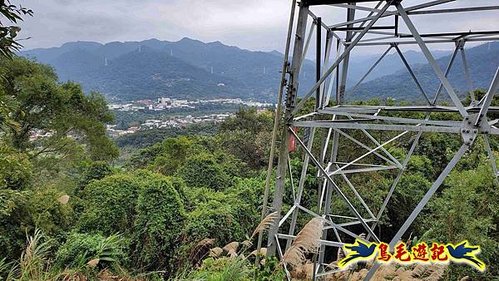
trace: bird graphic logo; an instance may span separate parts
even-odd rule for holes
[[[459,263],[464,263],[470,265],[483,272],[485,269],[485,263],[477,258],[476,255],[480,253],[480,246],[471,246],[467,240],[466,240],[457,245],[447,244],[446,247],[448,252],[454,262]]]
[[[405,243],[401,241],[391,250],[389,245],[383,242],[377,243],[368,242],[363,239],[356,239],[354,244],[345,244],[343,247],[346,256],[337,262],[339,269],[344,269],[353,264],[373,259],[377,253],[376,262],[380,262],[385,264],[393,261],[402,264],[422,263],[445,264],[452,262],[469,265],[481,272],[485,271],[486,264],[476,256],[481,252],[480,246],[476,245],[471,245],[467,240],[463,241],[458,244],[444,244],[433,242],[431,248],[424,242],[420,242],[408,248]]]
[[[360,240],[356,240],[354,244],[348,245],[344,245],[344,249],[347,254],[345,258],[338,262],[338,267],[343,268],[350,264],[362,261],[371,259],[375,254],[377,246],[375,243],[365,243]]]

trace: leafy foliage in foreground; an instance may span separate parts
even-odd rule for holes
[[[47,66],[35,63],[26,59],[18,58],[8,59],[0,58],[0,76],[3,80],[0,84],[0,97],[12,101],[9,108],[10,126],[4,126],[5,130],[3,139],[11,144],[16,149],[22,152],[28,152],[31,157],[37,157],[41,155],[52,155],[57,154],[58,157],[70,157],[74,152],[76,143],[84,143],[86,150],[93,160],[113,160],[118,154],[116,146],[106,137],[104,124],[112,121],[113,117],[107,108],[106,102],[102,96],[96,93],[85,95],[79,85],[72,82],[62,84],[58,83],[56,75],[52,69]],[[46,137],[39,138],[40,134]]]
[[[0,56],[9,58],[12,57],[14,52],[19,50],[22,46],[19,42],[18,34],[21,29],[17,24],[22,21],[24,16],[32,16],[34,12],[30,9],[26,8],[21,5],[12,4],[10,0],[5,0],[0,2]],[[6,25],[6,21],[11,24],[15,24],[14,26],[10,26]]]
[[[126,280],[157,280],[181,277],[215,280],[281,280],[283,264],[267,258],[265,265],[255,266],[248,241],[254,242],[256,234],[251,235],[256,227],[264,229],[270,224],[264,222],[259,227],[262,198],[272,125],[272,113],[243,109],[221,125],[215,134],[169,137],[135,152],[123,166],[112,165],[117,151],[102,130],[111,117],[102,98],[95,94],[86,97],[74,83],[59,84],[50,68],[21,59],[15,59],[10,62],[0,61],[0,72],[8,76],[8,80],[0,80],[1,100],[11,100],[2,110],[11,118],[0,119],[0,271],[0,277],[10,280],[90,280],[110,278],[115,275]],[[470,243],[482,245],[482,256],[489,267],[485,273],[479,273],[468,267],[450,266],[444,273],[439,269],[433,272],[453,280],[467,275],[477,279],[490,279],[499,275],[496,258],[498,207],[497,186],[484,153],[483,140],[479,138],[470,152],[463,158],[407,234],[413,241],[426,240],[454,242],[469,238]],[[460,145],[459,136],[424,134],[380,222],[379,236],[382,241],[390,240],[396,230],[391,225],[400,225]],[[375,214],[396,174],[391,170],[382,173],[350,176],[349,180],[356,186],[363,186],[358,191]],[[309,167],[302,204],[312,209],[317,199],[317,168]],[[295,255],[296,276],[305,278],[310,269],[314,243],[304,243],[307,250]],[[401,160],[407,151],[408,136],[385,147]],[[347,143],[340,148],[342,158],[355,159],[365,152],[352,144]],[[289,169],[296,180],[302,168],[301,153],[297,151],[291,154]],[[288,210],[295,200],[289,188],[285,188],[284,209]],[[339,179],[338,184],[349,198],[355,198],[346,181]],[[335,196],[332,202],[339,213],[349,208]],[[334,262],[336,253],[327,251],[325,260]],[[29,137],[35,132],[51,133],[36,139]],[[375,135],[378,141],[391,137],[391,133]],[[302,230],[308,221],[301,216],[298,225]],[[328,132],[317,130],[316,134],[320,140]],[[320,237],[308,228],[306,237]],[[493,151],[497,151],[497,140],[492,138]],[[362,138],[358,132],[348,131],[354,136]],[[443,118],[439,113],[431,119]],[[345,242],[352,238],[341,236]],[[361,206],[356,199],[352,204]]]

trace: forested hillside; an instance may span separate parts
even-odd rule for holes
[[[203,98],[226,97],[274,101],[276,86],[279,82],[283,54],[276,52],[254,52],[216,42],[207,43],[187,38],[176,42],[162,41],[155,39],[138,42],[114,42],[103,44],[92,42],[71,42],[55,48],[29,50],[21,52],[22,55],[53,66],[62,81],[71,80],[81,83],[85,91],[99,91],[109,98],[116,98],[128,100],[166,96],[180,98]],[[381,62],[359,87],[347,95],[351,100],[365,100],[387,95],[400,100],[422,101],[421,95],[398,55],[392,51]],[[496,64],[499,51],[499,43],[490,43],[481,46],[467,48],[467,55],[471,70],[474,88],[484,88],[490,84],[492,69]],[[438,85],[424,56],[420,52],[408,51],[403,53],[412,67],[424,88],[430,93],[435,91]],[[358,57],[354,56],[350,64],[347,88],[353,87],[380,55],[364,55]],[[469,88],[464,75],[461,59],[459,55],[449,78],[462,97]],[[433,54],[443,69],[447,65],[451,52],[434,50]],[[306,60],[303,67],[305,77],[315,76],[314,61]],[[303,91],[312,86],[312,79],[304,79],[300,89]]]
[[[115,42],[104,44],[93,42],[77,42],[67,43],[58,48],[38,49],[23,51],[22,55],[53,66],[62,81],[71,80],[81,83],[85,90],[97,90],[109,97],[117,97],[123,99],[155,98],[161,96],[188,98],[232,97],[251,98],[263,100],[273,100],[282,62],[282,55],[277,52],[253,52],[225,45],[219,42],[206,43],[188,38],[175,42],[161,41],[154,39],[138,42]],[[369,55],[358,58],[353,57],[349,70],[349,85],[353,86],[377,59],[377,55]],[[367,81],[399,72],[404,66],[396,53],[386,57],[366,80]],[[426,60],[422,54],[414,51],[408,51],[404,54],[411,65],[425,64]],[[315,75],[314,62],[307,60],[304,66],[304,75]],[[450,53],[438,50],[433,53],[438,58]],[[306,79],[301,89],[311,86],[311,79]],[[395,95],[405,96],[406,92],[402,92]],[[218,86],[222,82],[224,87]]]
[[[353,86],[361,79],[372,65],[381,57],[382,49],[376,50],[380,53],[378,54],[363,55],[363,48],[353,51],[349,67],[348,80],[348,85]],[[366,82],[382,77],[398,73],[400,70],[405,68],[403,62],[398,54],[397,54],[393,48],[379,63],[376,67],[363,81]],[[426,64],[427,60],[421,52],[410,50],[405,51],[401,48],[404,56],[410,65]],[[452,51],[439,50],[432,50],[432,55],[437,59],[449,55]]]
[[[279,72],[282,66],[282,56],[277,52],[255,52],[225,45],[219,42],[205,43],[187,38],[177,42],[161,41],[154,39],[138,42],[114,42],[106,44],[91,42],[79,42],[67,43],[58,48],[38,49],[23,51],[22,55],[53,66],[62,81],[71,80],[81,83],[86,91],[97,90],[109,97],[117,97],[121,99],[157,98],[162,96],[182,98],[202,98],[227,97],[252,98],[262,100],[272,100],[280,78]],[[314,68],[313,63],[307,62],[303,69],[313,74]]]
[[[200,135],[194,130],[175,136],[156,136],[157,142],[144,148],[127,147],[128,156],[116,161],[119,152],[114,143],[105,135],[104,124],[111,122],[112,117],[102,96],[96,93],[84,95],[79,84],[58,82],[51,68],[20,58],[1,58],[0,63],[0,106],[0,246],[3,250],[0,260],[0,276],[8,280],[125,280],[253,280],[282,280],[282,265],[271,258],[255,267],[255,227],[263,231],[269,224],[259,224],[273,116],[271,111],[242,110],[219,126],[217,130]],[[438,273],[448,280],[454,280],[467,276],[479,280],[491,280],[498,276],[497,257],[498,190],[483,148],[483,140],[478,138],[474,148],[464,157],[411,229],[413,240],[452,242],[468,239],[471,243],[483,246],[480,256],[487,264],[487,272],[481,273],[469,267],[452,264]],[[380,239],[387,242],[395,232],[391,225],[400,225],[460,145],[459,136],[424,134],[406,172],[403,176],[379,228]],[[388,171],[380,176],[359,176],[351,178],[370,206],[380,206],[394,172]],[[318,181],[315,169],[311,169],[304,196],[304,207],[315,205]],[[407,152],[406,140],[400,139],[387,147],[395,156],[402,157]],[[301,168],[301,152],[291,153],[290,169],[296,178]],[[341,147],[342,153],[354,155],[358,153],[354,147]],[[284,201],[287,209],[293,202],[290,192]],[[409,267],[392,273],[396,276],[415,269]],[[493,138],[493,150],[498,151],[498,140]],[[337,200],[332,203],[338,208],[347,208]],[[318,139],[327,132],[318,130]],[[299,221],[300,229],[308,221]],[[388,133],[379,139],[390,138]]]
[[[267,235],[271,226],[279,223],[279,214],[263,206],[266,178],[270,179],[270,195],[274,190],[275,171],[267,174],[268,161],[276,165],[277,155],[271,155],[271,142],[275,117],[273,109],[242,108],[226,118],[159,129],[139,130],[112,140],[107,133],[116,116],[108,107],[108,98],[132,99],[162,95],[198,98],[219,96],[269,98],[278,84],[281,55],[275,52],[253,52],[223,45],[219,42],[205,43],[189,39],[172,42],[154,40],[103,44],[91,42],[68,43],[59,48],[33,50],[17,55],[21,47],[19,22],[34,12],[9,1],[0,1],[0,281],[140,281],[153,280],[262,281],[285,280],[287,275],[294,280],[310,280],[314,273],[315,247],[322,234],[322,218],[299,216],[293,250],[278,249],[280,259],[266,254]],[[499,275],[499,193],[497,176],[493,174],[483,138],[479,135],[402,238],[407,247],[423,242],[455,243],[465,240],[482,248],[479,257],[487,267],[483,272],[462,264],[384,264],[373,280],[496,280]],[[381,241],[389,241],[464,142],[460,134],[423,133],[401,177],[394,169],[344,175],[349,180],[337,181],[338,188],[355,206],[366,205],[376,214],[395,179],[399,182],[384,213],[376,223],[375,232]],[[379,65],[384,71],[397,74],[369,81],[359,89],[358,99],[378,97],[365,92],[397,93],[396,99],[351,102],[372,105],[396,105],[414,101],[408,77],[389,67],[395,57],[388,56],[389,64]],[[470,49],[468,53],[474,75],[474,88],[490,83],[490,77],[479,74],[497,66],[497,43]],[[315,166],[306,170],[301,206],[316,212],[322,181]],[[407,132],[383,146],[399,161],[405,158],[417,132]],[[320,280],[360,280],[372,263],[360,262]],[[360,143],[383,143],[392,138],[396,132],[386,131],[367,136],[358,130],[344,129]],[[304,151],[298,148],[289,152],[288,173],[296,180],[302,170]],[[364,152],[351,143],[340,142],[338,153],[344,159],[358,158]],[[327,247],[324,253],[327,268],[336,268],[344,253],[335,247]],[[283,213],[295,205],[292,179],[284,183]],[[347,230],[336,234],[339,242],[354,243],[353,237],[344,233],[364,231],[360,225],[338,223]],[[414,69],[426,88],[435,87],[427,65],[419,65]],[[428,117],[432,120],[462,121],[462,116],[451,112],[433,112]],[[330,132],[326,129],[316,129],[313,147],[316,156],[319,145]],[[342,215],[349,208],[339,196],[332,196],[331,206]],[[490,135],[490,148],[499,157],[499,138]],[[422,117],[418,112],[390,113],[390,117]],[[466,81],[456,71],[451,78],[461,89]],[[313,63],[305,61],[304,75],[313,74]],[[470,105],[469,93],[460,91],[464,105]],[[296,132],[302,140],[311,132],[297,128]],[[475,90],[474,94],[479,100],[485,96],[484,90]],[[310,111],[316,101],[310,100],[303,106]],[[422,57],[412,53],[411,62],[416,64]],[[499,98],[494,96],[490,104],[499,106]],[[260,234],[263,246],[260,250],[256,242]],[[366,218],[367,208],[358,215]],[[448,58],[444,57],[438,62],[443,65]],[[279,143],[286,150],[289,143]],[[349,185],[359,186],[355,192]]]
[[[398,100],[404,100],[416,102],[424,102],[424,98],[406,68],[400,70],[395,74],[380,77],[371,81],[361,84],[355,91],[348,94],[348,98],[352,100],[369,99],[381,97],[392,97]],[[466,55],[470,70],[473,88],[487,89],[491,82],[494,74],[499,63],[499,42],[491,42],[472,48],[466,49]],[[417,64],[412,67],[416,77],[429,96],[434,96],[439,84],[438,78],[434,74],[433,69],[427,64]],[[460,96],[464,98],[469,89],[469,85],[464,70],[461,55],[458,53],[450,73],[449,74],[449,80]],[[442,69],[445,69],[450,60],[451,54],[436,60]],[[442,94],[442,98],[448,98],[447,94]]]

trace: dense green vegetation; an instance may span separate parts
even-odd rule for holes
[[[258,114],[252,109],[239,111],[238,117],[225,123],[217,135],[171,137],[135,152],[123,168],[113,168],[113,162],[118,155],[116,145],[105,135],[104,124],[113,120],[102,97],[95,93],[83,95],[80,87],[73,83],[59,83],[51,68],[21,58],[1,59],[0,67],[2,100],[9,101],[3,109],[1,140],[0,183],[0,245],[3,249],[0,276],[25,280],[57,278],[61,273],[65,276],[96,276],[104,269],[120,274],[137,275],[145,273],[152,278],[173,276],[190,267],[192,260],[188,259],[193,247],[202,239],[212,236],[221,247],[234,240],[243,241],[258,223],[262,188],[261,168],[265,164],[263,160],[246,163],[235,152],[235,147],[225,147],[226,135],[235,129],[242,135],[237,140],[246,147],[248,156],[254,151],[262,160],[268,152],[269,134],[272,124],[271,114]],[[30,247],[39,247],[35,253],[37,261],[23,261],[28,251],[33,251]],[[33,262],[33,272],[24,272],[25,262]],[[26,236],[38,242],[26,245]]]
[[[179,127],[169,128],[159,128],[147,130],[141,130],[132,134],[121,136],[115,139],[116,144],[122,149],[122,151],[130,149],[134,151],[138,148],[144,148],[160,142],[165,138],[186,135],[213,135],[218,129],[219,125],[211,122],[204,123],[192,124],[185,127],[177,128]]]
[[[178,135],[159,134],[151,140],[139,134],[133,142],[140,144],[141,139],[152,144],[139,149],[127,144],[128,159],[115,166],[118,149],[105,135],[104,124],[113,120],[103,98],[95,93],[84,96],[78,84],[57,82],[57,77],[50,68],[21,58],[0,60],[2,112],[0,141],[0,246],[3,250],[0,260],[0,276],[12,280],[48,280],[83,277],[93,279],[115,274],[136,280],[170,278],[221,280],[249,280],[255,276],[262,280],[275,280],[283,276],[276,263],[269,259],[265,266],[254,267],[253,258],[206,258],[209,248],[246,240],[260,220],[261,205],[273,117],[271,112],[259,113],[254,109],[242,109],[212,132],[198,134],[196,128]],[[453,280],[466,275],[485,280],[499,274],[496,258],[499,253],[497,247],[498,193],[483,147],[483,141],[479,138],[474,149],[467,154],[411,229],[413,240],[455,242],[465,239],[482,246],[482,256],[489,268],[484,274],[467,267],[452,265],[446,272],[447,279]],[[395,232],[390,226],[401,223],[459,146],[459,136],[424,134],[379,229],[381,239],[388,240]],[[351,176],[352,183],[363,187],[360,191],[369,206],[379,206],[394,172],[369,176]],[[303,205],[313,208],[316,198],[316,169],[311,168]],[[402,157],[408,148],[406,138],[388,148],[395,155]],[[362,153],[353,145],[346,145],[340,149],[342,157],[353,158]],[[291,169],[296,179],[300,170],[301,157],[298,151],[292,154]],[[347,207],[336,198],[333,203],[340,211]],[[247,256],[252,249],[244,246],[239,251]],[[289,192],[285,201],[288,207],[293,201]],[[390,135],[375,136],[381,141]],[[347,190],[346,183],[339,180],[339,184]],[[34,131],[43,137],[33,138]],[[497,141],[492,144],[497,152]]]
[[[79,83],[60,82],[54,70],[48,66],[15,56],[12,52],[20,47],[17,37],[19,28],[0,22],[0,250],[0,280],[16,281],[41,280],[284,280],[284,270],[279,260],[256,252],[253,243],[259,230],[265,230],[277,215],[271,213],[262,221],[260,215],[272,128],[273,112],[241,107],[235,116],[216,126],[204,124],[177,129],[142,132],[113,141],[106,136],[105,125],[115,120],[102,95],[95,92],[85,95]],[[488,266],[483,274],[469,267],[453,264],[443,268],[391,268],[395,279],[398,271],[419,278],[425,270],[446,280],[458,280],[467,275],[473,280],[493,280],[499,276],[498,255],[499,190],[484,151],[484,140],[480,137],[452,172],[403,239],[415,243],[421,241],[458,242],[465,240],[483,247],[480,257]],[[207,80],[203,87],[182,84],[176,85],[198,93],[211,94],[221,74],[211,75],[207,69],[213,63],[232,57],[231,71],[225,73],[233,83],[241,76],[265,86],[277,84],[272,78],[260,76],[261,63],[252,59],[254,54],[218,43],[206,44],[185,39],[176,43],[152,41],[139,52],[135,43],[111,46],[85,42],[60,56],[40,51],[60,63],[71,57],[82,67],[100,68],[103,56],[115,55],[109,69],[97,70],[99,78],[114,78],[119,70],[132,75],[136,73],[132,66],[142,63],[161,73],[152,88],[155,95],[165,79],[180,79],[187,73],[194,79]],[[413,208],[459,147],[461,137],[441,134],[424,134],[377,229],[380,239],[388,241]],[[357,174],[349,177],[369,206],[379,206],[396,174],[393,170],[374,174]],[[309,167],[302,204],[316,212],[318,178],[316,168]],[[32,11],[3,0],[0,4],[1,15],[14,25]],[[118,91],[131,82],[128,94],[133,95],[149,77],[142,72],[135,80],[111,82],[105,86]],[[392,154],[402,160],[413,137],[407,135],[386,147]],[[344,142],[339,151],[340,159],[353,159],[365,153],[353,144]],[[302,162],[302,151],[291,152],[289,169],[294,179],[299,178]],[[293,203],[290,182],[286,182],[284,209],[288,210]],[[311,263],[291,272],[296,279],[306,279]],[[299,228],[315,230],[314,220],[299,217]],[[348,207],[335,196],[332,203],[337,213],[343,213]],[[336,182],[349,198],[354,197],[346,182],[338,177]],[[280,55],[260,53],[260,59],[277,60]],[[380,142],[391,137],[393,132],[373,135]],[[318,130],[315,150],[327,132]],[[326,261],[335,261],[336,251],[326,252]],[[201,53],[207,49],[217,59],[210,61]],[[492,138],[492,150],[497,154],[499,141]],[[442,119],[446,113],[432,114],[431,119]],[[168,57],[168,48],[178,54],[179,58]],[[367,142],[358,131],[346,131]],[[127,116],[118,116],[118,122],[128,123]],[[354,268],[343,277],[354,279]],[[71,65],[71,71],[90,71]],[[379,104],[375,99],[360,103]],[[352,242],[350,237],[342,236],[343,241]],[[418,113],[399,113],[407,117]],[[297,134],[306,135],[308,131],[300,130]],[[249,78],[246,71],[256,72]],[[475,92],[480,98],[484,92]],[[320,237],[321,230],[313,234]]]

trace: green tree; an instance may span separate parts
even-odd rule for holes
[[[256,108],[252,108],[246,109],[242,108],[237,112],[235,117],[230,118],[221,124],[219,133],[217,139],[220,144],[221,149],[235,156],[247,164],[251,169],[259,169],[266,166],[270,149],[270,145],[273,119],[271,112],[267,111],[260,113],[257,112]]]
[[[8,130],[7,135],[15,148],[21,151],[29,151],[33,158],[42,154],[53,154],[64,155],[71,152],[72,139],[85,145],[86,149],[92,159],[99,160],[111,160],[119,154],[115,145],[105,134],[105,123],[113,121],[113,116],[107,108],[106,102],[102,96],[96,93],[85,95],[79,85],[72,82],[59,84],[55,72],[49,67],[22,58],[0,59],[0,76],[4,78],[0,83],[0,92],[4,93],[15,100],[15,105],[9,114],[18,126]],[[44,134],[45,136],[34,141],[30,140],[33,134]]]
[[[2,256],[8,258],[8,260],[13,260],[20,256],[21,250],[24,245],[25,234],[21,226],[22,222],[27,216],[25,209],[23,208],[27,201],[28,193],[15,190],[5,189],[0,189],[0,246],[2,250]]]
[[[156,171],[160,172],[165,175],[172,175],[176,172],[178,168],[184,164],[186,160],[193,151],[194,147],[193,141],[186,137],[178,137],[176,138],[169,138],[161,143],[161,152],[156,155],[152,164],[152,169]]]
[[[84,167],[84,169],[82,173],[82,178],[80,181],[80,186],[85,186],[89,183],[94,180],[99,180],[113,173],[113,171],[111,167],[107,162],[101,161],[95,161],[97,162],[92,162],[87,165],[89,166]]]
[[[176,250],[181,239],[180,235],[184,226],[185,220],[185,214],[182,202],[178,193],[174,187],[174,183],[170,179],[157,175],[151,175],[149,179],[141,190],[136,205],[136,210],[137,214],[134,223],[134,231],[132,241],[132,258],[134,264],[145,270],[155,270],[160,269],[165,270],[169,273],[173,272],[175,268],[174,262],[176,254]]]
[[[234,117],[231,117],[221,124],[220,129],[221,132],[239,130],[249,131],[253,133],[257,133],[265,130],[270,131],[272,130],[272,126],[273,120],[271,112],[267,111],[263,113],[258,113],[257,108],[240,108]]]
[[[17,36],[21,28],[17,24],[24,19],[21,18],[26,15],[30,16],[33,14],[33,10],[17,5],[11,4],[11,0],[2,0],[0,3],[0,15],[1,13],[0,22],[0,55],[7,57],[11,57],[14,51],[19,50],[22,46],[18,41]],[[15,24],[10,26],[6,25],[6,22],[13,24]]]
[[[88,184],[83,191],[82,202],[84,208],[78,224],[80,232],[98,232],[108,236],[118,232],[129,235],[133,230],[133,223],[136,215],[136,211],[135,207],[141,186],[141,180],[135,177],[138,174],[116,174],[104,178],[100,180],[93,181]]]
[[[185,183],[190,187],[206,187],[215,190],[222,190],[230,187],[233,182],[231,177],[227,174],[224,166],[219,163],[214,155],[207,153],[200,153],[186,158],[186,163],[181,167],[178,173],[179,176],[184,179]]]
[[[10,146],[0,141],[0,189],[12,189],[19,190],[24,189],[28,186],[31,181],[32,175],[32,164],[29,160],[29,157],[25,154],[18,151],[14,149]]]
[[[126,240],[130,241],[129,254],[130,259],[135,269],[148,270],[173,270],[173,260],[185,219],[185,214],[182,201],[176,188],[182,188],[180,183],[177,179],[167,177],[147,171],[139,171],[132,173],[111,175],[99,180],[92,181],[84,188],[83,204],[84,208],[78,226],[80,233],[97,233],[108,236],[117,232],[123,234]]]
[[[472,245],[480,245],[482,252],[478,257],[485,261],[487,268],[485,272],[481,273],[469,267],[451,265],[450,280],[456,280],[465,276],[469,276],[473,279],[482,280],[492,280],[499,275],[497,260],[499,253],[499,233],[496,225],[499,220],[499,191],[489,164],[483,156],[477,168],[472,170],[454,171],[447,178],[442,194],[430,201],[429,207],[431,211],[426,214],[424,222],[427,230],[421,240],[427,240],[431,239],[447,243],[458,243],[467,239]]]

